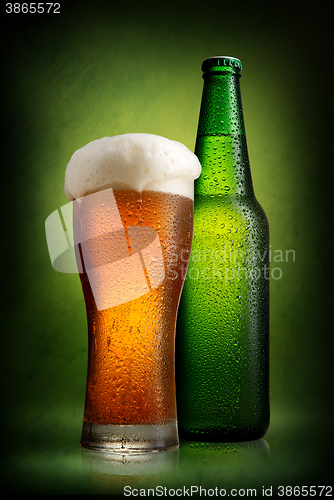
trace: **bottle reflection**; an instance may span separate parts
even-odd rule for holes
[[[259,469],[263,469],[269,461],[270,455],[268,443],[263,439],[258,440],[230,443],[224,443],[181,441],[178,475],[185,485],[200,485],[207,488],[222,487],[240,487],[244,485],[248,487],[254,484],[255,479],[258,475]]]
[[[123,495],[125,487],[138,490],[143,489],[153,488],[162,482],[168,483],[172,481],[175,477],[177,473],[179,456],[179,449],[156,452],[128,453],[111,453],[82,448],[81,453],[85,483],[88,490],[95,493],[108,494],[116,494]]]
[[[137,490],[139,495],[141,489],[147,496],[149,488],[154,489],[161,485],[173,491],[193,486],[199,486],[206,488],[222,487],[227,488],[259,486],[254,484],[259,471],[263,469],[269,461],[269,447],[264,439],[252,441],[233,443],[218,443],[196,442],[182,440],[179,449],[159,452],[146,452],[134,454],[109,453],[81,448],[81,452],[85,482],[88,492],[106,494],[123,495],[125,486],[130,491]]]

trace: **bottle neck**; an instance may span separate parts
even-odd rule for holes
[[[203,74],[204,84],[195,151],[202,166],[202,174],[195,182],[195,191],[196,195],[247,197],[254,196],[249,162],[245,131],[239,81],[240,75],[230,68],[221,68],[221,71],[211,71]]]

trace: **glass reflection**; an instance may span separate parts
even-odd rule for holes
[[[85,484],[87,489],[95,493],[123,494],[126,486],[132,489],[144,489],[153,488],[162,482],[168,483],[174,479],[177,473],[179,456],[179,449],[156,452],[128,453],[124,454],[120,453],[111,453],[81,448],[81,453]]]

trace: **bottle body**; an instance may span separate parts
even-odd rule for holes
[[[207,109],[214,107],[205,82],[199,127],[195,151],[202,165],[202,174],[195,184],[195,205],[193,242],[188,270],[179,307],[176,342],[176,371],[179,432],[181,437],[211,441],[239,441],[262,438],[269,427],[269,227],[265,213],[255,197],[252,185],[245,135],[243,129],[242,114],[240,92],[231,97],[231,86],[238,90],[238,79],[236,74],[226,74],[225,83],[229,91],[222,92],[224,75],[211,75],[210,80],[220,98],[224,113],[233,100],[237,99],[239,103],[235,109],[240,120],[235,121],[231,112],[228,130],[217,131],[208,118]]]

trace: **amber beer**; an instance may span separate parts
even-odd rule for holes
[[[161,244],[165,266],[167,272],[162,283],[145,295],[123,304],[100,311],[97,309],[87,274],[80,274],[87,312],[89,340],[87,388],[84,420],[89,423],[122,425],[127,424],[139,424],[166,423],[175,419],[174,346],[174,329],[179,298],[185,275],[184,266],[185,262],[181,260],[181,251],[189,255],[192,232],[193,216],[193,201],[186,197],[158,192],[148,191],[140,193],[129,190],[119,190],[114,192],[124,228],[131,219],[131,226],[148,226],[157,230]],[[77,215],[80,219],[82,229],[90,213],[84,212]],[[179,221],[175,219],[180,212],[184,215]],[[106,292],[112,294],[113,289]]]
[[[175,189],[175,181],[171,179],[171,192],[167,192],[166,184],[156,183],[157,190],[117,189],[117,183],[111,194],[116,202],[122,228],[110,235],[94,237],[108,225],[109,211],[106,207],[108,189],[101,191],[100,207],[89,200],[97,191],[86,192],[84,196],[74,201],[74,238],[77,259],[83,271],[80,275],[87,313],[88,331],[88,363],[85,408],[81,445],[85,447],[113,449],[117,451],[174,448],[178,446],[174,365],[174,350],[176,317],[181,292],[187,269],[192,237],[194,207],[191,192]],[[138,252],[148,287],[147,292],[132,300],[127,300],[114,306],[101,309],[98,294],[102,295],[102,304],[113,303],[118,282],[113,288],[108,285],[108,262],[115,261],[125,265],[127,259],[119,250],[124,233],[128,258],[134,256],[134,252]],[[157,286],[151,285],[152,270],[145,259],[145,248],[157,235],[161,250],[163,271],[163,279]],[[133,231],[142,228],[147,237],[140,248],[133,244]],[[93,283],[87,267],[98,270],[97,282]],[[131,287],[137,287],[135,280],[127,285],[131,295]],[[127,280],[125,268],[118,278]],[[151,260],[153,267],[157,259],[153,256]]]

